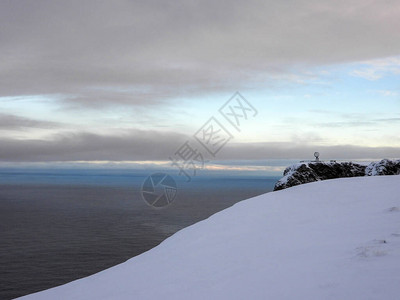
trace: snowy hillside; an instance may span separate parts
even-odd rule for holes
[[[310,183],[263,195],[241,202],[205,220],[178,232],[155,248],[124,263],[89,277],[55,288],[28,296],[22,299],[206,299],[400,299],[400,176],[388,176],[344,178]]]

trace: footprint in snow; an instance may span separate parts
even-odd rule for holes
[[[388,240],[383,239],[378,240],[376,239],[369,243],[372,245],[369,245],[356,248],[357,256],[362,258],[379,257],[387,255],[387,252],[384,250],[385,244],[388,244]]]
[[[387,210],[390,212],[400,212],[400,208],[398,207],[392,207]]]

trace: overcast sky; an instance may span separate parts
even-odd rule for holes
[[[329,159],[372,159],[400,157],[400,1],[352,1],[135,1],[121,0],[107,1],[5,0],[0,2],[0,162],[108,161],[166,161],[186,140],[210,159],[229,160],[302,159],[311,158],[314,151],[319,150],[322,157]],[[192,137],[213,115],[230,132],[231,139],[215,156],[211,155]],[[254,109],[238,130],[219,113],[219,109],[238,90]]]

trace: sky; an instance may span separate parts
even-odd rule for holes
[[[313,158],[314,151],[319,151],[322,159],[355,160],[374,160],[400,157],[400,1],[351,1],[137,1],[119,0],[111,1],[5,0],[0,2],[0,166],[39,164],[132,165],[149,167],[169,164],[185,141],[208,162],[209,168],[262,168],[268,165],[270,171],[277,170],[289,162]],[[218,151],[209,150],[198,138],[210,124],[211,118],[215,131],[219,123],[226,136]],[[228,116],[220,111],[225,104],[235,110],[241,126],[233,126]],[[241,110],[233,103],[244,105],[247,110]]]

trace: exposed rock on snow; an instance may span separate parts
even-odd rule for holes
[[[349,177],[384,175],[393,175],[400,174],[400,160],[394,161],[384,159],[379,162],[374,162],[366,166],[350,162],[312,162],[295,164],[285,169],[283,176],[276,184],[274,188],[275,191],[302,184],[317,181],[329,179]]]
[[[379,162],[374,162],[370,164],[366,167],[365,173],[367,176],[386,175],[395,175],[400,174],[400,160],[393,161],[386,159],[384,159]]]
[[[311,162],[307,163],[301,163],[293,165],[285,169],[283,176],[275,185],[274,190],[279,190],[298,185],[311,182],[329,179],[348,177],[364,176],[366,166],[349,162],[342,163],[332,162]]]

